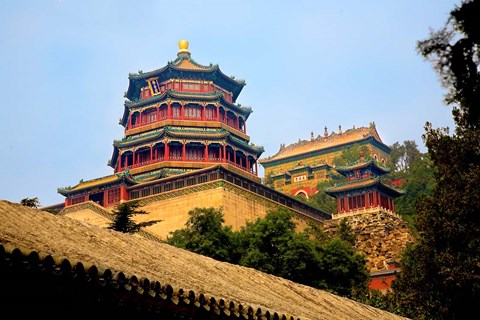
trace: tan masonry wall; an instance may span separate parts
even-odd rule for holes
[[[248,196],[244,193],[239,193],[231,188],[218,187],[213,189],[151,203],[141,208],[150,213],[147,215],[138,215],[133,219],[137,222],[142,222],[154,220],[160,220],[162,221],[145,228],[145,231],[151,233],[160,238],[164,239],[173,231],[184,228],[189,216],[188,212],[197,207],[204,208],[212,207],[217,208],[222,207],[222,211],[224,215],[225,225],[232,226],[233,230],[237,231],[249,221],[254,221],[258,218],[264,218],[268,210],[273,209],[278,205],[265,199],[263,201],[254,196]],[[299,230],[302,230],[308,225],[305,219],[295,219]]]
[[[142,209],[148,212],[148,215],[138,215],[133,218],[137,223],[154,220],[161,220],[161,221],[151,226],[145,228],[145,231],[153,234],[158,237],[164,239],[173,231],[184,228],[189,216],[188,212],[196,207],[212,207],[217,208],[223,205],[223,196],[221,188],[217,188],[215,189],[205,190],[191,194],[153,202],[142,207]]]
[[[189,216],[188,212],[197,207],[210,207],[217,208],[222,207],[225,221],[225,225],[232,226],[232,230],[238,230],[249,221],[254,221],[258,218],[262,218],[266,216],[267,211],[281,205],[248,191],[239,188],[226,182],[224,185],[213,188],[201,190],[183,195],[173,194],[169,198],[166,194],[161,200],[153,197],[140,208],[146,211],[148,215],[137,215],[133,217],[134,221],[138,223],[159,220],[159,222],[144,228],[145,231],[161,239],[166,239],[170,232],[184,228]],[[79,205],[76,211],[75,206],[69,207],[69,212],[65,214],[66,216],[93,225],[99,226],[105,229],[113,220],[113,216],[109,213],[113,208],[108,211],[93,203],[85,205]],[[297,215],[295,219],[298,230],[303,230],[307,225],[308,218],[304,218]]]
[[[250,199],[233,191],[228,190],[223,190],[223,195],[224,203],[225,225],[231,225],[233,230],[239,230],[241,226],[245,225],[247,221],[252,221],[264,217],[270,208],[274,208],[273,204],[262,203],[254,199]]]

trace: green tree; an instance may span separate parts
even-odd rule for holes
[[[133,215],[148,214],[148,212],[139,209],[140,205],[139,201],[132,201],[128,202],[124,202],[119,204],[113,209],[112,213],[115,217],[113,222],[109,226],[108,228],[117,231],[125,233],[136,233],[142,228],[153,224],[159,222],[159,220],[148,221],[148,222],[135,223],[132,219]]]
[[[311,286],[349,297],[361,296],[367,289],[368,273],[365,266],[366,262],[365,258],[356,252],[352,245],[338,238],[330,239],[326,238],[322,232],[317,232],[316,228],[309,228],[304,232],[296,232],[296,226],[291,212],[284,209],[278,209],[268,212],[265,218],[248,223],[239,232],[239,245],[242,250],[240,264]]]
[[[354,246],[356,241],[356,236],[349,224],[346,218],[343,218],[338,225],[338,227],[336,232],[336,236],[341,240],[345,241],[351,245],[352,246]]]
[[[40,205],[40,201],[39,201],[38,197],[33,197],[35,198],[23,198],[20,202],[21,205],[37,209]]]
[[[411,170],[413,165],[421,159],[422,155],[418,148],[417,143],[413,140],[406,140],[405,142],[404,140],[405,152],[405,164],[406,170]]]
[[[322,210],[326,212],[334,214],[337,213],[337,203],[336,199],[332,197],[325,193],[326,189],[333,186],[336,180],[331,179],[331,180],[320,181],[317,185],[317,193],[311,196],[308,202],[309,204]]]
[[[411,229],[415,233],[415,227],[414,222],[416,214],[416,202],[421,196],[431,194],[435,184],[434,173],[434,168],[428,154],[420,152],[415,141],[404,141],[403,144],[396,142],[391,147],[392,153],[391,160],[387,166],[393,170],[383,179],[387,184],[399,179],[402,183],[400,188],[404,190],[405,194],[395,200],[396,211],[408,222]]]
[[[321,282],[317,287],[321,289],[325,289],[337,294],[344,296],[355,298],[363,297],[367,292],[367,286],[369,277],[369,273],[366,269],[366,260],[364,256],[356,252],[353,246],[347,242],[336,237],[331,240],[323,244],[321,248],[320,265]]]
[[[171,232],[166,243],[222,261],[232,262],[235,258],[234,254],[236,250],[233,243],[234,240],[230,226],[223,226],[224,222],[222,208],[216,209],[212,207],[208,208],[196,208],[188,212],[190,216],[186,224],[186,228]]]
[[[405,170],[405,165],[403,160],[405,157],[405,147],[404,145],[399,143],[400,142],[395,142],[394,144],[390,146],[391,151],[390,153],[390,157],[388,162],[387,165],[393,172],[404,172]]]
[[[371,159],[371,154],[370,150],[367,146],[361,145],[354,145],[343,150],[341,154],[335,157],[332,162],[336,166],[345,166],[353,163],[357,161],[362,157],[365,159]]]
[[[328,239],[321,230],[313,226],[304,232],[296,232],[296,225],[293,219],[293,213],[285,209],[270,210],[265,217],[249,222],[238,231],[234,233],[230,227],[223,226],[224,222],[222,210],[211,208],[196,208],[189,212],[190,216],[185,228],[171,233],[167,240],[169,244],[217,259],[253,268],[300,283],[308,285],[351,297],[366,290],[366,281],[368,274],[366,270],[364,258],[356,253],[353,247],[348,243],[339,239]]]
[[[285,209],[281,209],[273,211],[269,211],[263,219],[259,218],[254,221],[249,221],[242,227],[238,236],[240,248],[242,248],[241,257],[239,263],[242,265],[254,268],[271,274],[280,275],[284,275],[286,272],[284,268],[283,256],[289,249],[293,241],[295,230],[295,224],[292,219],[293,215],[291,212]]]
[[[434,176],[434,168],[427,154],[416,159],[415,162],[410,165],[405,177],[405,183],[403,187],[405,194],[395,200],[396,211],[401,214],[404,219],[409,222],[410,227],[415,231],[415,226],[414,222],[416,215],[416,210],[417,200],[422,198],[424,196],[431,195],[436,184]]]
[[[431,160],[435,169],[434,174],[437,182],[431,195],[425,195],[417,204],[417,216],[416,225],[419,235],[417,242],[406,250],[401,261],[401,271],[393,285],[396,299],[402,312],[407,316],[417,319],[468,319],[480,312],[480,196],[478,185],[480,178],[480,77],[479,69],[480,27],[480,1],[465,1],[452,10],[447,25],[440,30],[432,32],[429,39],[418,43],[419,52],[427,59],[432,62],[441,79],[441,84],[448,90],[444,101],[453,107],[452,113],[456,128],[451,136],[448,128],[435,129],[429,122],[425,126],[426,131],[423,136]]]

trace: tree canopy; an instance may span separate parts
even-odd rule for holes
[[[401,214],[404,219],[408,222],[410,227],[415,234],[416,230],[415,228],[416,206],[417,200],[426,195],[431,195],[435,184],[434,172],[435,168],[432,163],[429,154],[420,152],[415,141],[407,140],[402,143],[396,142],[391,146],[391,158],[387,166],[393,170],[384,178],[387,183],[395,181],[400,182],[399,188],[405,191],[405,194],[395,200],[395,206],[397,213]]]
[[[23,198],[20,202],[21,205],[37,209],[40,205],[40,202],[37,196],[33,198]]]
[[[211,257],[217,260],[231,262],[233,259],[234,251],[232,230],[230,226],[223,226],[224,221],[222,208],[217,209],[213,208],[196,208],[189,211],[190,217],[187,222],[184,229],[180,229],[173,232],[167,238],[168,243],[177,247],[183,248],[196,253]]]
[[[425,195],[416,205],[417,214],[416,225],[419,235],[418,241],[406,250],[401,261],[401,272],[393,284],[395,298],[404,314],[415,319],[466,319],[480,312],[480,193],[477,185],[480,180],[480,75],[479,71],[480,35],[480,1],[466,1],[453,9],[445,26],[437,31],[433,31],[428,39],[418,43],[419,53],[432,63],[441,80],[441,84],[448,90],[444,101],[452,107],[452,114],[456,127],[452,135],[448,128],[433,128],[432,123],[426,123],[423,138],[428,149],[429,157],[433,164],[436,183],[431,195]]]
[[[250,267],[300,283],[323,289],[349,297],[359,296],[367,290],[368,273],[365,267],[365,258],[357,253],[350,243],[340,238],[328,239],[323,236],[314,236],[315,228],[308,229],[303,232],[296,231],[296,225],[291,211],[284,209],[270,210],[265,217],[249,222],[237,231],[232,231],[230,227],[223,226],[224,221],[222,210],[213,208],[196,208],[189,212],[190,216],[185,228],[174,232],[167,238],[167,242],[173,245],[220,260]]]

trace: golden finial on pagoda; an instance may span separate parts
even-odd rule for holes
[[[178,42],[179,50],[177,55],[181,55],[183,54],[190,55],[190,53],[188,49],[189,43],[187,40],[181,40]]]

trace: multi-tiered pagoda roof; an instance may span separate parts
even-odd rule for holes
[[[361,159],[349,165],[334,168],[338,173],[346,177],[347,181],[336,185],[325,190],[327,194],[337,199],[338,207],[338,213],[359,213],[375,211],[380,211],[395,212],[393,199],[394,199],[404,194],[404,192],[393,187],[385,183],[381,180],[382,176],[390,172],[390,169],[382,166],[376,161],[372,159],[369,160]]]
[[[204,66],[193,60],[188,49],[188,42],[183,40],[178,43],[180,48],[175,60],[167,63],[165,67],[149,72],[140,72],[129,75],[129,86],[125,96],[124,110],[120,123],[125,129],[124,138],[113,141],[113,152],[108,164],[115,170],[113,175],[87,181],[82,181],[74,187],[59,188],[59,192],[72,200],[71,204],[92,200],[105,205],[115,204],[123,197],[121,192],[111,192],[111,200],[107,192],[93,197],[91,193],[100,193],[114,187],[131,188],[146,181],[184,174],[203,169],[220,165],[259,183],[257,160],[264,151],[263,147],[252,144],[246,130],[246,122],[253,109],[236,103],[238,96],[245,85],[245,81],[226,76],[217,65]],[[128,199],[128,189],[123,192]]]

